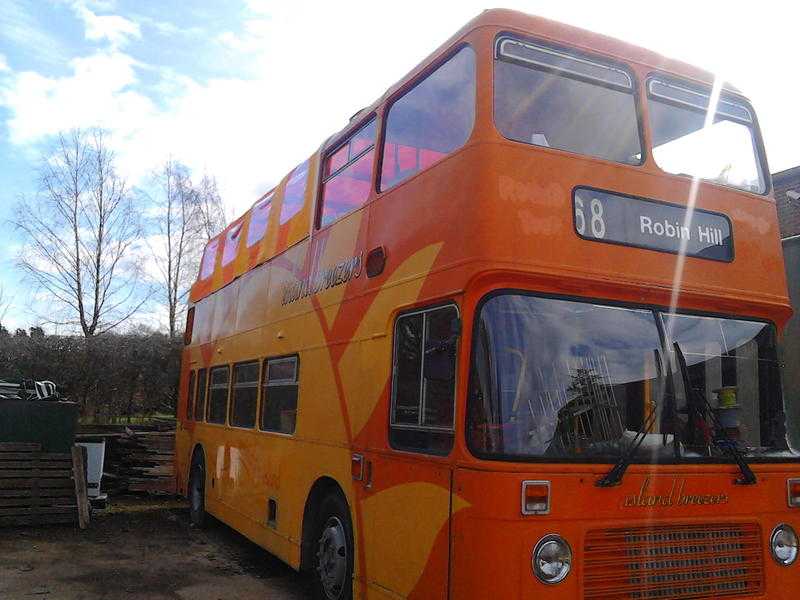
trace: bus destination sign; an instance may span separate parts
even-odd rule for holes
[[[685,222],[687,209],[682,206],[586,188],[576,188],[573,195],[574,227],[579,236],[588,240],[619,244],[677,254],[684,243],[687,256],[727,262],[732,260],[734,254],[731,223],[725,215],[695,208],[690,224]]]

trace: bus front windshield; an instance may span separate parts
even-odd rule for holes
[[[750,458],[795,457],[789,447],[778,370],[774,327],[767,323],[737,319],[693,316],[510,293],[493,296],[482,305],[476,329],[469,399],[467,436],[471,450],[479,456],[512,460],[615,461],[641,431],[646,434],[633,459],[639,462],[668,462],[688,460],[729,460],[719,441],[735,445]]]

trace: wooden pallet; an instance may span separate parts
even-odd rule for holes
[[[123,435],[108,440],[105,467],[106,488],[114,492],[122,493],[129,492],[139,492],[176,494],[174,470],[174,452],[175,442],[174,431],[154,432],[130,431]]]
[[[26,526],[59,523],[79,523],[79,515],[73,466],[73,455],[68,453],[42,453],[40,444],[0,443],[0,526]]]

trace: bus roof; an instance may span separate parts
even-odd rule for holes
[[[284,220],[286,189],[293,185],[292,176],[299,171],[307,173],[306,181],[316,181],[321,158],[327,149],[338,144],[341,139],[361,123],[361,118],[373,112],[466,36],[480,29],[487,28],[525,34],[547,41],[596,54],[603,54],[618,61],[634,64],[708,85],[714,84],[714,77],[712,73],[677,60],[667,58],[655,52],[611,37],[540,17],[506,9],[489,9],[472,19],[369,106],[355,113],[344,128],[327,138],[311,156],[285,176],[279,184],[259,198],[248,211],[238,217],[207,244],[197,280],[192,289],[190,301],[195,302],[226,285],[245,272],[282,252],[308,236],[315,202],[313,185],[306,185],[302,191],[297,210]],[[266,224],[257,244],[250,246],[240,239],[249,237],[250,223],[255,208],[275,203],[275,210],[281,210],[281,218],[270,218],[269,228]],[[233,255],[226,256],[225,245],[231,243],[237,246]],[[724,88],[732,93],[741,94],[736,88],[725,83]]]

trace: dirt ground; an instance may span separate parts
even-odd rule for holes
[[[185,599],[200,600],[248,600],[253,599],[298,600],[308,598],[305,580],[285,565],[229,528],[213,520],[207,529],[200,531],[189,526],[187,506],[177,501],[119,500],[102,514],[95,513],[91,528],[85,531],[70,527],[54,526],[35,529],[0,529],[0,599],[5,600],[145,600]]]

